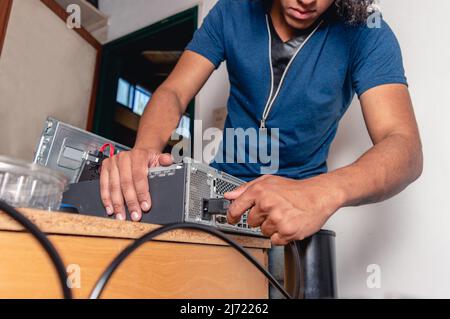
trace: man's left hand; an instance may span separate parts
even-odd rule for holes
[[[238,223],[245,212],[250,209],[247,221],[250,227],[260,227],[263,234],[271,239],[272,245],[285,245],[294,240],[302,240],[318,232],[330,217],[339,209],[340,197],[339,191],[331,186],[327,181],[325,175],[320,176],[305,180],[295,180],[276,176],[266,175],[246,184],[233,191],[225,194],[225,198],[232,201],[228,211],[228,222],[232,224]]]

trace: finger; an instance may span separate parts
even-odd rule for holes
[[[271,241],[272,244],[276,246],[283,246],[288,244],[288,241],[278,233],[276,232],[270,237]]]
[[[131,161],[132,176],[134,184],[136,196],[139,203],[140,207],[143,212],[148,212],[151,207],[151,198],[149,190],[148,169],[146,161],[137,160],[135,161]]]
[[[238,198],[240,196],[247,190],[249,186],[248,183],[245,183],[232,191],[224,193],[224,198],[228,199],[229,200],[234,200]]]
[[[243,194],[247,189],[255,184],[260,182],[264,180],[268,177],[268,175],[264,175],[256,179],[246,183],[237,188],[232,191],[228,192],[224,194],[224,197],[229,200],[234,200]]]
[[[110,216],[114,214],[114,212],[110,194],[109,185],[109,179],[108,164],[106,159],[101,166],[100,185],[100,189],[101,199],[104,206],[108,215]]]
[[[248,214],[247,218],[247,222],[250,227],[258,227],[262,225],[267,218],[269,214],[268,212],[264,211],[261,210],[257,202],[256,205],[252,207]]]
[[[128,156],[121,156],[118,160],[119,168],[120,182],[121,190],[130,214],[132,221],[138,221],[142,218],[142,214],[138,200],[134,186],[132,170],[131,163],[131,158]]]
[[[121,190],[120,181],[120,176],[116,161],[117,160],[115,155],[112,159],[110,168],[109,173],[109,188],[114,212],[117,219],[122,220],[126,220],[126,215],[125,211],[123,198]]]
[[[159,164],[162,166],[169,166],[173,164],[174,162],[174,160],[171,154],[167,153],[166,153],[159,155]]]
[[[299,233],[302,227],[297,216],[289,210],[284,213],[285,214],[284,218],[278,223],[277,224],[277,231],[280,235],[283,238],[289,242],[290,241],[296,238],[298,238]]]
[[[276,225],[274,225],[270,219],[266,219],[262,224],[260,227],[261,231],[263,235],[270,238],[276,231]]]
[[[255,204],[255,199],[256,201],[254,194],[251,190],[248,190],[245,192],[240,196],[232,202],[228,210],[227,215],[228,222],[231,224],[235,224],[239,222],[241,220],[241,216],[249,209],[253,207]]]

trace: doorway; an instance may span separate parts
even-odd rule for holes
[[[93,132],[127,146],[132,147],[135,141],[139,122],[144,109],[152,94],[162,83],[176,64],[182,52],[192,38],[198,23],[198,7],[194,7],[140,30],[104,45],[103,50],[93,128]],[[195,107],[195,101],[191,101],[180,122],[177,132],[181,139],[188,139],[192,148]],[[170,141],[165,151],[169,151],[177,141]]]

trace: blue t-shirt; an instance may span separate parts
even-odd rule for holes
[[[322,22],[303,45],[290,63],[273,103],[268,103],[273,85],[270,52],[270,38],[265,0],[220,0],[210,12],[186,49],[198,53],[212,62],[217,67],[226,60],[231,87],[227,106],[228,114],[224,128],[256,129],[260,138],[261,132],[278,137],[279,164],[276,175],[299,179],[307,178],[327,172],[327,159],[330,146],[335,136],[339,122],[349,106],[355,94],[359,96],[369,89],[383,84],[398,83],[407,85],[399,44],[390,27],[382,20],[380,28],[370,28],[366,25],[353,26],[325,15]],[[235,140],[235,153],[231,159],[227,151],[227,139],[234,138],[225,136],[218,154],[222,161],[213,161],[212,166],[242,179],[251,180],[263,174],[262,168],[270,165],[257,156],[256,162],[251,160],[254,141],[248,136],[242,145]],[[246,162],[236,162],[237,156],[244,152]],[[271,148],[272,142],[269,138],[268,151],[277,148]],[[260,130],[262,118],[266,129]],[[280,129],[275,135],[274,127]]]

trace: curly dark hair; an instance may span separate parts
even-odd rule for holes
[[[378,11],[376,4],[379,2],[376,0],[335,0],[334,6],[336,13],[341,19],[347,23],[352,25],[364,23],[367,19],[374,11]]]

